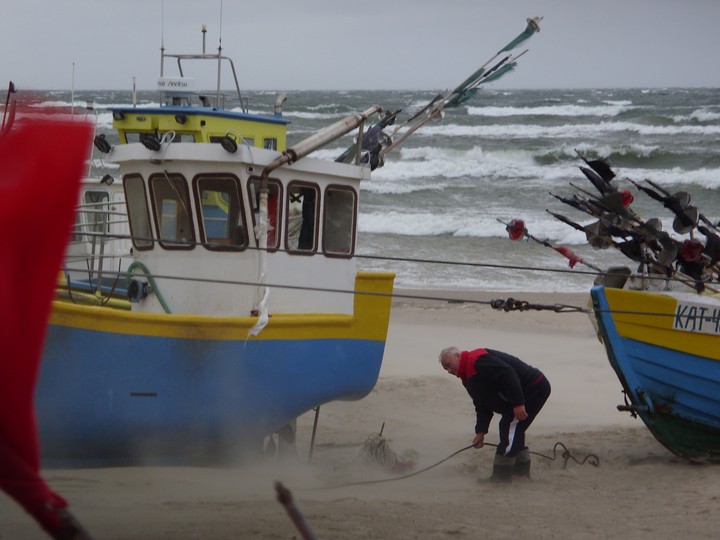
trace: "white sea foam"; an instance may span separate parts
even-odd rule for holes
[[[361,188],[365,191],[377,194],[394,195],[407,194],[426,191],[430,193],[434,191],[442,191],[453,185],[444,181],[430,183],[426,182],[422,183],[417,182],[413,179],[409,181],[402,180],[400,181],[387,182],[373,177],[373,181],[363,183]]]
[[[536,157],[543,157],[552,156],[564,159],[577,159],[577,155],[576,150],[582,153],[586,153],[591,152],[601,158],[607,158],[612,155],[621,156],[632,156],[649,157],[662,149],[657,145],[635,144],[614,145],[606,144],[599,144],[595,142],[586,142],[578,144],[564,143],[557,146],[538,151]]]
[[[711,111],[707,109],[698,109],[687,115],[677,115],[672,117],[673,121],[680,123],[691,121],[698,122],[715,122],[720,120],[720,113],[718,112]]]
[[[468,114],[475,116],[498,117],[523,116],[550,116],[557,117],[606,116],[611,117],[616,116],[623,112],[631,109],[631,102],[621,101],[616,102],[606,102],[608,105],[599,105],[595,106],[585,105],[574,105],[570,104],[547,106],[521,107],[468,107]]]
[[[707,189],[715,190],[720,188],[720,169],[701,168],[693,170],[688,170],[677,167],[670,169],[648,169],[636,168],[631,170],[625,171],[623,175],[631,178],[637,182],[644,179],[649,179],[660,185],[671,185],[676,184],[687,185],[692,184],[700,186]]]
[[[516,151],[512,150],[486,153],[478,146],[466,150],[426,147],[401,149],[399,159],[389,159],[383,168],[377,169],[373,174],[373,180],[388,182],[426,178],[441,178],[454,179],[464,177],[480,178],[485,177],[532,178],[537,176],[537,167],[530,152],[521,150]]]
[[[112,127],[113,118],[112,113],[108,112],[98,113],[96,124],[97,126],[103,128],[111,129]]]
[[[359,218],[359,230],[363,233],[435,237],[445,236],[483,238],[509,238],[504,224],[514,219],[522,219],[525,223],[529,233],[540,240],[547,240],[561,244],[582,245],[587,242],[584,234],[555,219],[547,213],[528,212],[512,207],[501,207],[489,208],[479,205],[473,210],[440,214],[429,212],[363,212]],[[587,225],[594,220],[582,218],[576,221],[582,225]]]
[[[451,235],[457,230],[458,226],[450,217],[442,216],[427,212],[417,213],[401,213],[393,211],[386,212],[362,213],[359,217],[358,227],[360,232],[380,234],[396,234],[410,236],[430,236]]]
[[[342,107],[342,105],[334,103],[323,103],[318,105],[310,106],[305,107],[310,110],[336,109]]]
[[[501,220],[523,219],[530,235],[558,246],[566,246],[602,268],[615,261],[628,265],[628,261],[614,249],[595,251],[588,247],[584,233],[552,217],[545,209],[550,209],[585,227],[595,219],[553,198],[550,193],[567,196],[575,191],[570,182],[596,193],[592,186],[577,168],[582,162],[575,153],[576,149],[589,156],[609,159],[618,175],[617,184],[635,193],[634,209],[645,219],[658,216],[672,236],[672,213],[625,181],[626,176],[638,181],[649,178],[672,191],[686,190],[693,193],[693,201],[707,217],[717,221],[720,181],[720,166],[712,147],[720,132],[720,109],[707,91],[666,91],[590,90],[550,92],[486,91],[492,102],[479,100],[448,112],[443,122],[430,122],[397,150],[386,156],[386,166],[373,172],[371,181],[362,183],[359,226],[363,241],[357,245],[360,253],[370,245],[374,254],[433,260],[490,262],[517,266],[567,268],[567,262],[561,255],[532,241],[510,241]],[[497,271],[466,267],[365,260],[360,263],[387,269],[389,263],[398,273],[396,284],[406,287],[467,287],[502,290],[586,290],[592,280],[591,276],[559,278],[555,274],[506,269]],[[306,100],[307,106],[289,102],[283,114],[289,120],[288,141],[295,141],[342,117],[362,103],[402,100],[406,105],[402,118],[428,103],[433,93],[386,94],[387,99],[358,92],[329,92],[316,101]],[[111,129],[111,106],[131,106],[121,102],[129,93],[110,92],[97,97],[98,129]],[[355,132],[313,153],[313,157],[333,161],[352,143]],[[70,93],[48,95],[45,107],[69,108]],[[94,168],[115,174],[116,166],[100,163],[95,152]],[[158,106],[147,92],[141,107]],[[84,112],[85,101],[75,98],[75,110]],[[261,109],[261,99],[252,103]]]
[[[688,135],[707,136],[720,134],[720,126],[686,125],[675,126],[649,125],[627,122],[600,122],[598,123],[568,124],[551,126],[527,124],[491,125],[466,125],[450,124],[427,126],[416,135],[420,137],[477,137],[510,139],[529,138],[579,138],[596,136],[605,134],[626,132],[644,136],[657,136]]]
[[[284,110],[282,114],[286,117],[303,119],[322,120],[331,120],[341,118],[348,116],[348,112],[326,113],[314,112],[298,111],[288,110]]]

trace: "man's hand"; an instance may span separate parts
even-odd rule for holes
[[[521,404],[514,407],[513,408],[514,417],[519,421],[522,421],[529,417],[526,411],[525,406]]]
[[[484,445],[484,437],[485,433],[477,433],[474,438],[472,444],[475,448],[482,448]]]

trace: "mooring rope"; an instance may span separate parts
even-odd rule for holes
[[[611,270],[603,272],[565,268],[541,266],[518,265],[471,261],[463,261],[396,256],[387,256],[353,253],[352,258],[365,260],[424,264],[502,270],[516,270],[557,274],[570,274],[580,276],[601,276],[614,275]],[[127,234],[113,234],[101,232],[86,231],[81,234],[88,236],[98,236],[115,240],[137,240],[149,242],[159,242],[159,239],[151,236],[135,236]],[[685,283],[683,279],[662,275],[644,275],[643,279],[660,282],[676,282]],[[198,246],[215,247],[226,247],[226,245],[196,240],[182,241],[183,246],[192,247]],[[268,251],[268,249],[250,245],[237,247],[242,251]],[[275,253],[291,253],[291,251],[281,248],[271,250]],[[176,278],[194,281],[192,278]]]
[[[470,445],[456,451],[439,461],[429,466],[412,473],[401,476],[374,480],[352,482],[331,486],[326,486],[314,489],[332,489],[358,485],[374,484],[402,480],[418,475],[438,466],[459,454],[474,447]],[[536,452],[530,450],[530,454],[552,461],[557,460],[557,450],[560,446],[563,450],[561,456],[563,460],[563,470],[567,469],[567,462],[571,459],[579,465],[585,464],[586,462],[595,467],[599,466],[600,461],[598,456],[594,454],[589,454],[581,461],[572,455],[568,449],[562,442],[558,441],[553,445],[553,455],[551,456]],[[497,448],[497,445],[492,443],[486,443],[483,445]]]
[[[451,454],[445,458],[429,466],[415,472],[401,476],[375,480],[352,482],[331,486],[326,486],[314,489],[332,489],[356,485],[371,484],[402,480],[415,476],[434,468],[455,456],[473,447],[473,445],[469,445]]]

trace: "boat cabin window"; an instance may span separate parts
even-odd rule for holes
[[[159,241],[162,246],[169,249],[192,249],[195,244],[195,238],[191,213],[189,195],[186,181],[182,175],[161,173],[150,176],[150,190],[156,229],[159,234]]]
[[[185,95],[181,96],[178,95],[174,96],[168,96],[165,101],[166,105],[179,106],[190,106],[191,102],[190,97]]]
[[[82,241],[84,238],[83,233],[91,232],[95,234],[89,236],[88,240],[92,241],[94,235],[100,234],[109,233],[109,216],[108,212],[109,194],[107,191],[94,190],[88,190],[83,193],[81,205],[81,212],[76,212],[74,231],[72,241]]]
[[[327,255],[351,255],[353,251],[353,243],[355,228],[357,205],[357,197],[355,192],[352,188],[341,186],[328,186],[325,191],[324,206],[325,204],[323,227],[323,249]]]
[[[244,249],[248,244],[248,238],[245,225],[244,212],[238,178],[232,176],[209,176],[194,178],[194,193],[198,210],[200,214],[199,221],[201,240],[207,249],[216,250],[235,250]]]
[[[139,132],[132,132],[126,131],[125,133],[124,131],[125,138],[125,142],[129,144],[130,143],[138,143],[140,142],[140,138],[142,134]]]
[[[189,133],[180,133],[176,131],[175,130],[173,138],[171,142],[175,143],[180,142],[195,142],[195,138],[193,134]]]
[[[317,186],[300,182],[290,182],[288,186],[287,213],[287,223],[286,227],[287,235],[286,244],[288,251],[295,252],[314,253],[317,249],[317,225],[319,202],[319,190]]]
[[[149,210],[146,198],[144,180],[138,175],[126,175],[123,180],[123,184],[128,214],[128,218],[132,242],[136,249],[141,250],[153,249],[153,237],[150,223]]]
[[[267,208],[268,220],[267,247],[270,251],[278,249],[280,236],[279,231],[281,212],[282,205],[278,203],[282,200],[282,186],[280,182],[276,180],[268,180],[268,189]],[[256,228],[259,222],[259,216],[260,194],[262,182],[259,178],[255,177],[250,179],[248,183],[249,199],[252,211],[253,227]]]
[[[275,138],[265,138],[263,141],[263,148],[270,150],[277,150],[277,139]]]

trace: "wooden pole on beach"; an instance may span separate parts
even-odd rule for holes
[[[276,482],[275,485],[278,500],[285,508],[288,514],[304,540],[317,540],[317,538],[302,514],[294,503],[291,492],[280,482]]]
[[[314,449],[315,442],[318,423],[319,417],[320,406],[314,407],[315,413],[312,432],[309,452],[308,463],[312,460]]]

